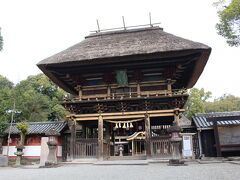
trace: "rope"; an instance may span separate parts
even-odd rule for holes
[[[103,120],[111,123],[116,123],[114,124],[119,123],[129,123],[141,121],[144,119],[133,119],[135,120],[121,121],[117,121],[107,120]]]

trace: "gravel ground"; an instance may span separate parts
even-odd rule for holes
[[[120,179],[123,180],[145,180],[165,179],[169,180],[173,179],[180,180],[239,180],[240,174],[240,165],[227,163],[198,164],[190,164],[187,166],[181,166],[175,167],[162,163],[155,163],[157,164],[143,165],[111,165],[113,166],[105,165],[65,165],[60,167],[54,168],[20,168],[0,167],[0,180],[111,180],[109,179],[116,180]]]

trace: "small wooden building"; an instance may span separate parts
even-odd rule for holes
[[[169,135],[166,130],[174,121],[178,123],[180,113],[184,112],[183,108],[188,96],[187,89],[192,87],[196,83],[206,64],[211,51],[211,48],[203,44],[184,39],[165,32],[159,27],[144,27],[146,28],[128,29],[115,31],[101,32],[97,32],[89,35],[81,42],[69,48],[38,63],[38,67],[54,82],[66,91],[70,93],[73,98],[66,97],[63,103],[64,107],[72,113],[67,117],[71,132],[65,140],[68,146],[66,154],[70,154],[70,159],[89,158],[107,159],[116,158],[126,158],[167,157],[171,154],[169,139]]]
[[[197,114],[193,117],[193,121],[198,131],[199,145],[200,152],[199,156],[214,157],[219,156],[217,157],[226,156],[236,156],[234,155],[240,156],[240,112],[215,112],[213,113],[205,113]]]
[[[26,135],[25,147],[23,151],[24,153],[23,157],[26,159],[32,159],[39,160],[40,158],[41,153],[45,153],[46,154],[48,150],[46,147],[44,150],[43,146],[47,147],[46,143],[47,142],[42,139],[46,138],[45,133],[52,129],[54,129],[62,135],[58,137],[58,141],[57,154],[58,158],[62,158],[62,147],[63,131],[67,130],[69,128],[68,127],[66,122],[60,121],[62,122],[28,122],[29,126],[27,136]],[[16,127],[15,123],[11,128],[10,135],[11,133],[9,148],[8,145],[8,140],[9,126],[5,131],[5,136],[3,144],[3,155],[9,155],[10,158],[13,159],[17,156],[14,154],[16,151],[16,146],[20,140],[20,136],[19,131]]]

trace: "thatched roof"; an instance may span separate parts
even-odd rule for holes
[[[156,27],[149,27],[147,28],[142,28],[127,30],[123,30],[107,32],[100,32],[91,34],[88,36],[81,42],[61,52],[39,62],[37,65],[51,80],[65,90],[73,94],[77,93],[73,86],[64,78],[68,73],[72,73],[74,68],[79,73],[84,70],[86,66],[96,68],[100,65],[104,66],[108,64],[120,63],[124,64],[132,62],[142,62],[154,60],[160,63],[174,63],[178,58],[182,58],[195,55],[194,64],[191,64],[189,69],[184,78],[175,84],[177,88],[191,88],[196,83],[206,64],[211,51],[211,48],[201,43],[195,42],[164,32],[162,28]],[[185,61],[193,62],[193,58],[188,60]]]
[[[206,50],[210,50],[210,47],[203,44],[184,39],[168,33],[164,32],[161,28],[157,27],[152,27],[150,28],[146,28],[127,30],[115,31],[111,32],[95,33],[88,36],[81,42],[61,52],[41,61],[37,65],[39,66],[44,65],[66,63],[72,62],[89,61],[93,61],[95,59],[100,59],[116,57],[128,56],[144,54],[149,54],[165,52],[178,51],[199,49]]]

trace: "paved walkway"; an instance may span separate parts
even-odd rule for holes
[[[73,165],[65,165],[60,167],[54,168],[12,168],[10,167],[0,168],[0,180],[119,180],[158,180],[165,179],[170,180],[174,179],[181,180],[239,180],[240,174],[240,164],[232,164],[227,162],[225,163],[220,163],[202,164],[194,163],[187,166],[181,166],[177,167],[169,166],[164,163],[157,163],[146,165],[126,165],[112,166],[79,164]]]

